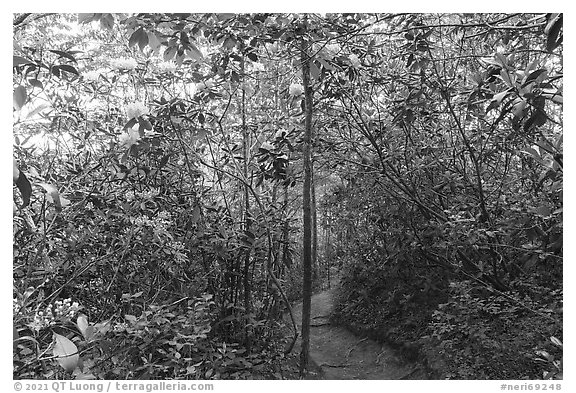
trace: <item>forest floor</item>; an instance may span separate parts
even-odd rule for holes
[[[312,297],[311,316],[310,351],[312,366],[308,379],[355,379],[370,380],[426,379],[425,374],[419,365],[405,361],[397,351],[385,344],[382,344],[368,338],[359,337],[343,327],[330,324],[329,319],[334,305],[334,301],[337,289],[333,285],[332,289],[318,293]],[[300,330],[301,323],[302,303],[293,307],[294,316]],[[300,338],[292,351],[299,353],[301,343]]]

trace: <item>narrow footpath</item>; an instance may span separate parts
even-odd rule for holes
[[[334,305],[334,297],[336,289],[331,289],[312,296],[311,319],[310,356],[322,371],[321,379],[338,379],[387,380],[410,379],[421,379],[425,378],[421,369],[415,364],[406,363],[390,346],[380,344],[368,338],[362,338],[355,335],[343,327],[330,325],[329,317]],[[299,328],[301,324],[302,303],[293,308],[294,315]],[[299,338],[294,350],[299,351],[301,343]]]

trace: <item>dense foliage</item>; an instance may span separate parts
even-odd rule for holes
[[[374,337],[404,346],[407,354],[426,362],[434,378],[553,378],[561,376],[562,341],[562,14],[331,15],[265,14],[16,14],[14,18],[14,376],[18,378],[289,378],[286,358],[294,344],[296,327],[281,321],[291,302],[302,297],[301,230],[303,153],[310,144],[313,150],[312,224],[313,276],[316,289],[325,286],[332,267],[337,266],[343,282],[335,320]],[[303,140],[304,118],[310,112],[313,140]],[[307,64],[311,80],[302,77],[302,64]]]
[[[558,373],[562,324],[562,119],[562,63],[559,49],[549,43],[554,17],[485,15],[451,16],[421,16],[416,29],[409,30],[386,51],[399,54],[377,67],[363,69],[355,96],[347,95],[343,101],[342,122],[352,129],[350,135],[361,135],[366,148],[356,151],[363,164],[351,173],[351,179],[328,196],[324,209],[338,238],[354,242],[338,241],[337,255],[342,259],[344,290],[340,316],[346,323],[365,323],[368,330],[426,354],[431,368],[438,376],[450,378],[548,378]],[[384,103],[369,99],[383,94]],[[362,110],[372,113],[372,117],[364,116]],[[402,69],[394,63],[404,60]]]

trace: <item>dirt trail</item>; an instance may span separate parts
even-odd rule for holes
[[[333,307],[335,288],[312,296],[311,319],[310,355],[312,359],[322,370],[323,374],[322,379],[375,379],[379,380],[394,379],[418,379],[422,378],[419,368],[415,365],[403,362],[396,352],[391,348],[367,338],[360,338],[343,327],[330,325],[328,320]],[[302,305],[298,304],[293,310],[297,323],[300,329]],[[299,351],[300,345],[299,339],[295,350]]]

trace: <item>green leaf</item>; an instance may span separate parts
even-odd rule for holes
[[[537,208],[532,208],[531,211],[539,216],[543,217],[547,217],[550,216],[551,212],[550,208],[546,206],[541,206]]]
[[[227,49],[233,49],[236,45],[237,44],[236,40],[232,37],[227,37],[224,41],[222,47],[223,47]]]
[[[168,162],[171,155],[172,154],[168,154],[164,156],[163,156],[159,163],[158,168],[159,169],[163,168]]]
[[[144,130],[152,130],[153,128],[153,127],[150,121],[145,119],[140,118],[138,121],[139,127],[139,131],[143,137]]]
[[[497,63],[498,64],[502,66],[502,68],[506,68],[508,61],[508,60],[504,54],[499,52],[495,54],[495,56]]]
[[[124,318],[129,322],[132,324],[135,324],[137,322],[137,318],[133,315],[127,314],[125,314]]]
[[[111,330],[111,322],[109,321],[104,321],[106,322],[102,322],[94,324],[94,326],[95,332],[101,335],[105,335],[107,333]]]
[[[17,345],[16,341],[19,340],[20,336],[19,335],[18,329],[13,324],[13,347],[16,348],[17,346]]]
[[[20,173],[17,163],[17,162],[15,158],[13,158],[13,181],[14,183],[18,180]]]
[[[192,43],[189,44],[189,49],[187,49],[186,53],[188,56],[189,57],[197,61],[200,61],[204,59],[202,52]]]
[[[539,153],[534,149],[530,147],[526,147],[522,152],[522,153],[527,154],[531,156],[535,159],[539,161],[541,161],[541,157]]]
[[[50,67],[50,72],[55,76],[58,78],[60,78],[60,67],[56,65]]]
[[[553,102],[557,104],[563,104],[563,96],[559,95],[557,95],[547,96],[543,94],[543,96],[544,96],[549,99]]]
[[[320,58],[318,60],[321,64],[326,70],[330,71],[334,70],[334,68],[327,60]]]
[[[26,119],[30,119],[32,118],[46,109],[50,107],[49,106],[47,103],[40,103],[40,104],[31,110],[30,110],[26,116]]]
[[[128,129],[132,128],[138,121],[136,118],[131,118],[126,124],[124,127],[125,130]]]
[[[538,256],[538,254],[533,254],[524,262],[523,267],[526,270],[528,270],[535,266],[539,259]]]
[[[184,59],[185,61],[185,56],[183,55],[177,55],[174,61],[175,62],[177,66],[182,66]]]
[[[70,202],[68,200],[62,201],[59,193],[57,188],[53,185],[48,183],[41,183],[39,184],[46,192],[46,199],[50,202],[54,203],[56,209],[59,213],[62,209],[62,207],[66,206]]]
[[[79,357],[78,350],[75,344],[67,338],[59,334],[53,333],[54,341],[55,342],[53,350],[53,354],[58,362],[62,368],[68,372],[74,371],[78,366],[79,361]]]
[[[31,184],[27,178],[24,173],[17,168],[15,160],[14,159],[13,179],[17,174],[17,178],[14,181],[21,194],[23,202],[22,208],[29,205],[32,192],[32,188]]]
[[[563,135],[560,135],[554,143],[553,146],[556,150],[560,151],[562,147],[563,141]]]
[[[482,74],[477,72],[470,74],[470,79],[478,85],[482,84],[483,80]]]
[[[526,78],[526,80],[522,86],[523,87],[524,87],[535,80],[540,76],[545,73],[547,73],[547,70],[545,69],[540,69],[530,73]]]
[[[533,127],[538,127],[544,125],[547,121],[547,117],[545,113],[541,110],[536,110],[525,123],[524,126],[524,130],[527,131]]]
[[[87,374],[80,372],[75,376],[76,381],[77,380],[96,380],[97,378],[92,374]]]
[[[253,52],[249,52],[248,54],[247,52],[247,57],[252,61],[257,62],[258,60],[258,56]]]
[[[80,332],[84,335],[86,331],[86,330],[89,326],[87,317],[83,314],[79,314],[78,318],[77,319],[77,326]]]
[[[77,62],[76,60],[72,54],[68,52],[57,50],[49,50],[49,51],[58,55],[61,57],[67,58],[73,62]]]
[[[79,329],[86,340],[87,341],[89,341],[93,338],[96,331],[96,327],[88,325],[88,320],[86,316],[84,315],[80,315],[77,322]]]
[[[27,64],[33,64],[33,62],[23,57],[14,55],[13,58],[13,67],[16,67],[20,65]]]
[[[87,316],[81,313],[78,317],[77,322],[77,326],[79,330],[85,339],[86,341],[90,341],[93,337],[95,333],[95,327],[89,325]]]
[[[76,75],[79,75],[79,73],[76,69],[75,67],[68,65],[61,65],[59,66],[61,70],[72,73]]]
[[[216,14],[216,16],[219,21],[223,21],[228,20],[235,17],[237,15],[233,13],[218,13],[220,14]]]
[[[507,96],[509,92],[507,90],[502,92],[501,92],[494,95],[492,99],[498,105],[500,105],[503,99]]]
[[[514,104],[514,105],[512,109],[513,116],[516,118],[521,118],[524,113],[526,107],[528,103],[525,99],[523,99]]]
[[[320,78],[320,69],[317,65],[315,61],[311,61],[313,62],[310,62],[310,72],[312,76],[315,80],[319,80]]]
[[[138,41],[138,36],[143,30],[141,26],[140,28],[134,31],[131,35],[128,43],[129,47],[135,46]]]
[[[503,69],[500,71],[500,75],[502,79],[508,86],[513,87],[514,85],[514,83],[512,77],[508,72],[507,70]]]
[[[27,94],[26,90],[24,86],[20,85],[14,90],[13,95],[13,103],[14,109],[19,110],[23,107],[26,102],[27,98]]]
[[[560,31],[563,25],[563,14],[551,14],[547,25],[544,31],[547,36],[546,48],[548,52],[551,52],[559,46],[563,42],[563,37]]]
[[[141,27],[135,31],[131,36],[129,40],[129,46],[134,46],[132,45],[138,44],[139,47],[141,51],[147,46],[149,42],[149,38],[148,36],[142,27]]]
[[[148,37],[148,44],[153,51],[157,51],[161,46],[162,45],[161,42],[156,34],[152,32],[149,32],[147,33]]]
[[[29,82],[31,86],[36,87],[42,89],[44,87],[42,82],[37,79],[29,79],[28,82]]]
[[[78,16],[77,20],[79,24],[89,23],[90,22],[94,20],[94,13],[79,13]]]
[[[177,48],[175,47],[168,47],[164,52],[163,57],[164,61],[168,61],[172,60],[175,56],[177,52]]]
[[[114,17],[112,14],[108,13],[103,13],[100,19],[100,23],[103,28],[108,30],[112,30],[114,23]]]

